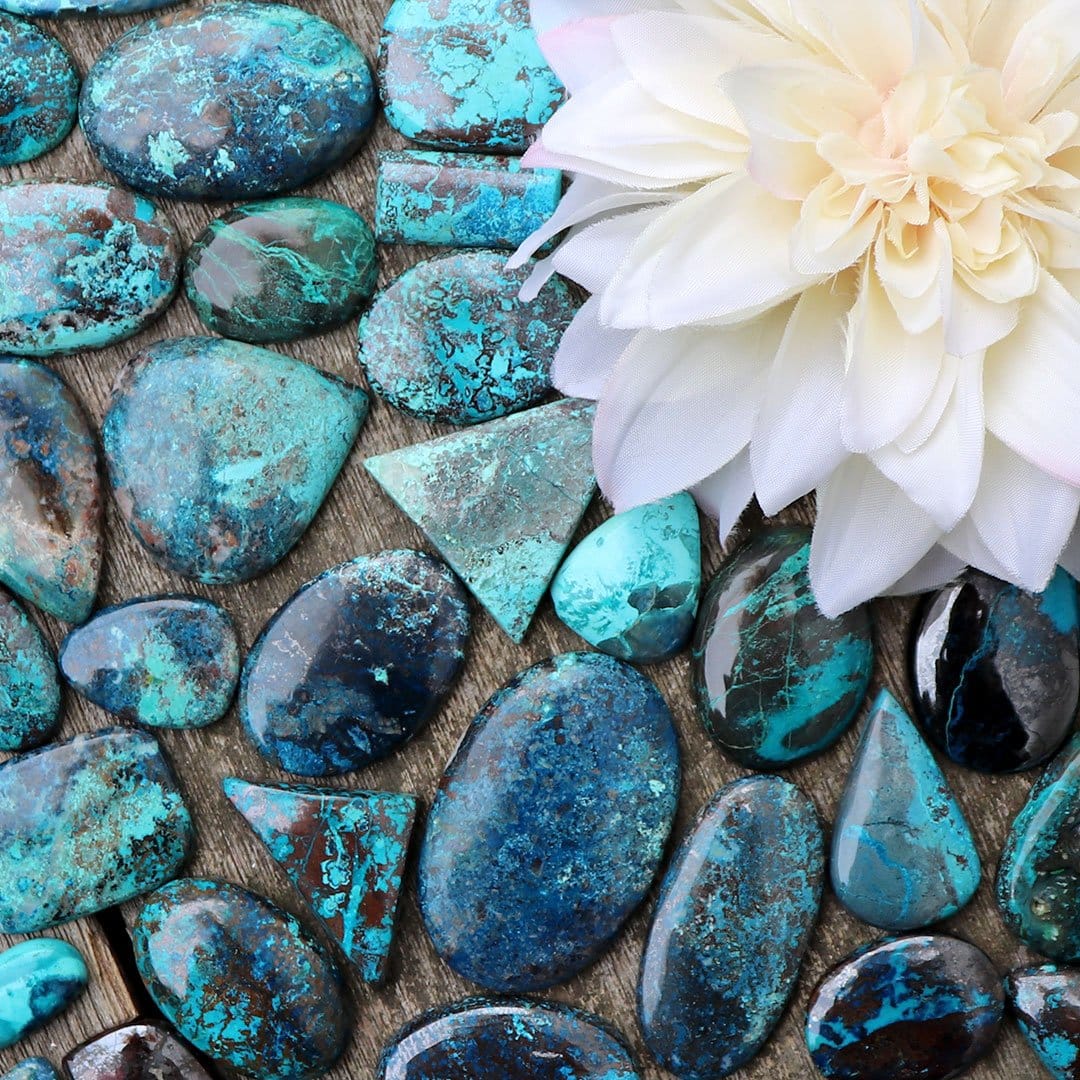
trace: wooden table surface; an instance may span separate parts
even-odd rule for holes
[[[412,523],[396,510],[362,468],[364,457],[431,438],[442,430],[409,418],[374,398],[370,418],[319,516],[294,551],[266,576],[242,586],[205,587],[158,569],[134,541],[110,500],[107,510],[107,542],[101,604],[167,591],[195,592],[220,602],[235,619],[245,650],[277,607],[314,574],[358,554],[398,546],[430,547]],[[160,732],[196,818],[198,835],[190,873],[239,883],[272,898],[319,932],[295,890],[221,794],[221,779],[230,775],[266,781],[289,780],[260,757],[243,737],[234,711],[209,730]],[[430,727],[391,759],[326,783],[413,792],[428,806],[440,775],[468,721],[493,691],[513,674],[541,658],[584,645],[557,620],[547,600],[523,646],[514,645],[474,603],[474,639],[463,679]],[[440,962],[422,930],[410,879],[386,987],[373,989],[349,977],[356,1026],[348,1054],[331,1077],[369,1080],[384,1042],[416,1012],[477,992]],[[16,1047],[0,1052],[0,1073],[31,1052],[59,1061],[77,1042],[153,1008],[134,971],[123,922],[138,906],[80,921],[54,932],[82,947],[92,970],[91,990],[67,1014]],[[1033,776],[990,778],[948,766],[947,771],[972,825],[984,864],[984,880],[973,903],[945,928],[985,948],[1002,971],[1035,959],[1005,931],[992,898],[993,874],[1008,824],[1024,801]],[[829,894],[792,1002],[767,1048],[739,1075],[747,1080],[791,1080],[816,1076],[803,1045],[802,1016],[812,986],[826,969],[878,933],[845,913]],[[593,1010],[615,1024],[636,1049],[646,1080],[667,1076],[648,1062],[634,1018],[634,990],[652,895],[597,964],[548,996]],[[682,836],[695,814],[718,787],[744,773],[707,740],[692,707],[686,656],[649,669],[675,711],[683,749],[684,787],[675,836]],[[79,393],[95,423],[100,424],[114,378],[135,349],[166,336],[205,333],[182,295],[159,323],[117,347],[56,360],[54,365]],[[380,119],[374,137],[351,163],[303,192],[344,202],[371,218],[376,148],[405,145]],[[873,689],[886,685],[910,703],[904,664],[905,639],[914,604],[889,600],[876,603],[877,667]],[[826,822],[832,820],[855,748],[858,725],[833,750],[787,774],[813,796]],[[21,177],[108,178],[77,129],[58,150],[28,166],[0,170],[0,182]],[[105,46],[140,18],[47,22],[74,55],[83,74]],[[355,322],[340,331],[282,349],[323,369],[362,382],[355,356]],[[304,6],[344,27],[374,60],[384,7],[332,0],[304,0]],[[1010,1023],[994,1054],[968,1074],[977,1080],[1025,1080],[1041,1075],[1035,1059]],[[69,691],[66,695],[60,738],[108,725],[111,718]],[[188,243],[225,206],[169,202],[167,208]],[[380,252],[381,285],[432,250],[383,247]],[[711,575],[722,555],[711,533],[705,547],[705,571]],[[583,526],[582,534],[611,512],[597,498]],[[813,507],[803,504],[785,515],[792,520],[811,520]],[[44,618],[47,635],[58,644],[66,627]],[[738,534],[743,536],[761,517],[749,510]]]

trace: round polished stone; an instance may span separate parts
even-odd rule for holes
[[[0,750],[11,751],[27,750],[44,742],[54,730],[59,719],[60,689],[56,665],[51,649],[40,632],[18,602],[0,588]]]

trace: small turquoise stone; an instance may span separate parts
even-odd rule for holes
[[[339,971],[331,958],[294,917],[264,898],[233,884],[180,878],[150,895],[136,918],[131,933],[137,968],[154,1001],[181,1035],[204,1053],[260,1080],[308,1080],[327,1072],[342,1055],[350,1034]]]
[[[425,244],[467,248],[482,247],[515,249],[552,215],[562,194],[562,173],[548,169],[525,170],[515,158],[414,150],[380,151],[376,187],[375,232],[379,242],[387,244]]]
[[[0,1080],[59,1080],[58,1075],[50,1062],[43,1058],[36,1057],[27,1059],[17,1064],[9,1071],[3,1074]]]
[[[473,721],[446,770],[427,819],[419,871],[419,898],[424,924],[437,952],[457,974],[497,992],[536,991],[564,981],[597,958],[643,899],[658,870],[675,813],[680,785],[679,747],[669,708],[655,686],[631,667],[601,653],[558,655],[522,672],[495,693]]]
[[[35,18],[45,18],[87,14],[109,16],[128,14],[134,14],[164,6],[174,0],[0,0],[0,10]]]
[[[574,315],[577,304],[563,279],[553,278],[536,299],[526,304],[518,295],[533,266],[508,271],[505,255],[492,252],[460,252],[421,262],[408,270],[378,296],[360,326],[358,358],[372,389],[392,406],[418,419],[464,425],[490,420],[536,404],[551,391],[550,363]]]
[[[819,909],[824,883],[824,843],[821,824],[813,803],[796,786],[773,776],[757,776],[734,782],[721,789],[699,815],[696,825],[676,852],[662,885],[644,953],[638,989],[639,1016],[647,1047],[658,1062],[680,1080],[713,1080],[738,1070],[758,1053],[778,1021],[794,987]]]
[[[0,166],[8,166],[31,161],[59,145],[70,131],[76,121],[79,80],[71,57],[57,40],[31,24],[0,12],[0,53],[5,59],[0,71]]]
[[[287,197],[239,207],[212,222],[188,250],[185,273],[187,294],[202,322],[212,331],[228,338],[257,343],[291,341],[333,329],[348,321],[375,291],[377,271],[374,236],[364,219],[350,207],[316,198]]]
[[[295,785],[258,784],[229,777],[223,783],[225,794],[267,847],[364,980],[373,983],[383,982],[394,934],[397,908],[403,886],[405,862],[418,805],[415,796],[388,792],[339,790]]]
[[[1013,1014],[1025,1038],[1050,1076],[1055,1080],[1080,1080],[1080,971],[1047,966],[1014,971],[1006,978],[1006,990]]]
[[[63,1067],[68,1080],[212,1080],[191,1049],[165,1026],[146,1022],[136,1022],[98,1034],[74,1049],[64,1058]]]
[[[64,1010],[83,993],[90,977],[79,949],[61,940],[43,938],[22,942],[0,954],[0,1049],[10,1047],[46,1024]]]
[[[552,583],[551,594],[558,617],[587,642],[605,652],[631,662],[650,663],[667,659],[685,648],[693,631],[701,583],[700,526],[694,498],[684,493],[613,516],[580,542],[567,558]]]
[[[256,577],[280,561],[304,533],[340,471],[367,414],[368,398],[362,390],[288,356],[225,339],[195,337],[163,340],[138,353],[121,372],[101,432],[117,504],[134,535],[158,563],[177,573],[212,584],[233,583]]]
[[[131,601],[99,611],[88,623],[68,634],[59,652],[60,667],[67,681],[86,698],[125,721],[163,728],[200,728],[221,719],[231,703],[239,675],[239,647],[229,616],[214,603],[197,597],[165,596]]]
[[[60,704],[60,688],[55,661],[50,648],[41,633],[18,603],[0,588],[0,751],[23,751],[41,744],[51,735],[58,723]]]

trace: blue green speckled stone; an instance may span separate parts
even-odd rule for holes
[[[417,811],[417,799],[410,794],[318,788],[301,785],[258,784],[229,777],[223,783],[225,794],[254,830],[365,981],[379,984],[384,979],[393,938],[409,843]]]
[[[1080,1080],[1080,970],[1046,966],[1013,971],[1006,977],[1006,991],[1013,1014],[1023,1035],[1052,1080]]]
[[[173,197],[235,199],[272,194],[299,186],[344,162],[360,147],[374,119],[376,96],[370,69],[360,48],[334,25],[289,5],[238,0],[165,14],[135,26],[105,50],[88,73],[80,100],[80,121],[89,144],[107,168],[136,190]]]
[[[174,572],[209,583],[231,583],[256,577],[277,563],[296,543],[314,517],[346,459],[367,414],[368,398],[362,390],[288,356],[225,339],[193,337],[160,341],[135,356],[120,374],[101,434],[118,505],[134,535],[157,562]]]
[[[700,526],[694,498],[685,493],[615,515],[583,539],[566,559],[551,585],[552,600],[559,618],[586,641],[605,652],[631,662],[648,663],[664,660],[684,649],[693,631],[701,583]]]
[[[33,1057],[18,1063],[10,1070],[2,1075],[1,1080],[58,1080],[58,1074],[49,1061],[39,1057]]]
[[[0,589],[0,751],[23,751],[39,745],[51,735],[59,721],[60,688],[56,665],[51,649],[39,630],[16,600]]]
[[[0,0],[0,10],[35,18],[44,18],[86,14],[95,15],[114,15],[133,14],[162,7],[175,0]]]
[[[136,918],[131,933],[138,970],[154,1001],[183,1037],[207,1054],[261,1080],[307,1080],[325,1073],[340,1057],[350,1036],[340,974],[332,959],[295,918],[264,898],[233,884],[180,878],[149,896]]]
[[[69,1006],[86,989],[89,977],[86,965],[79,950],[65,941],[47,938],[21,942],[0,954],[0,1050],[9,1047],[43,1026]]]
[[[63,1068],[68,1080],[213,1080],[191,1048],[163,1024],[141,1021],[98,1033],[69,1052],[63,1060]]]

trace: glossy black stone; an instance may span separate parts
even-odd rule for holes
[[[149,1022],[137,1022],[98,1034],[69,1053],[62,1062],[68,1080],[210,1080],[210,1075],[197,1058],[194,1051],[163,1025]]]

